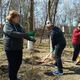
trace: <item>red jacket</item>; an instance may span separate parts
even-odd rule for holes
[[[80,30],[76,28],[73,30],[72,37],[72,44],[80,44]]]

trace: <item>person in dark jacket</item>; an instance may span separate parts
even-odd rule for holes
[[[78,27],[77,27],[73,30],[72,37],[72,44],[74,49],[72,61],[76,64],[79,62],[76,62],[77,59],[79,55],[80,49],[80,22],[78,25]]]
[[[10,80],[18,80],[17,75],[19,69],[22,62],[22,58],[23,52],[22,53],[23,45],[23,39],[25,39],[29,40],[33,42],[35,42],[35,39],[30,38],[24,31],[20,24],[19,25],[20,17],[20,16],[18,12],[14,10],[13,10],[9,12],[9,14],[6,19],[7,19],[7,21],[4,26],[3,30],[4,36],[3,34],[4,42],[4,46],[5,52],[7,56],[8,62],[9,72],[9,76]]]
[[[50,33],[51,37],[52,44],[53,52],[55,49],[55,65],[57,66],[58,70],[59,71],[53,71],[53,74],[56,75],[63,75],[63,68],[61,58],[62,53],[66,45],[66,41],[63,33],[60,28],[59,28],[55,26],[49,21],[48,20],[46,27],[47,25],[48,30],[51,31],[51,35]]]

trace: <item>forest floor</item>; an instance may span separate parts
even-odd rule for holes
[[[48,43],[50,42],[46,41],[43,41],[43,43],[39,46],[37,43],[35,46],[36,51],[31,54],[28,52],[26,48],[24,48],[23,53],[24,51],[23,57],[23,61],[21,67],[19,71],[19,74],[18,75],[20,76],[21,80],[80,80],[80,65],[76,65],[71,61],[72,55],[70,51],[71,50],[72,52],[72,49],[69,48],[68,50],[70,50],[65,52],[66,51],[64,51],[62,59],[63,63],[64,75],[62,76],[56,76],[52,75],[51,73],[53,71],[57,69],[51,65],[55,62],[54,61],[50,61],[48,58],[45,63],[40,63],[41,60],[48,54],[49,54],[49,47]],[[7,67],[8,69],[7,61],[4,51],[2,51],[0,50],[1,51],[0,54],[0,80],[8,80],[8,71]],[[51,75],[49,75],[49,73],[51,74]]]

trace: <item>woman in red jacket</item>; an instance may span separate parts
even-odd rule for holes
[[[72,42],[74,50],[72,61],[74,61],[75,62],[79,54],[80,50],[80,23],[79,23],[77,28],[74,29],[72,35]]]

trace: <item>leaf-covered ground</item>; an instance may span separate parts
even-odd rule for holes
[[[70,50],[73,51],[71,50],[73,49],[67,49],[65,50],[69,50],[69,51],[64,52],[66,51],[64,51],[62,59],[63,63],[64,75],[62,76],[55,76],[50,73],[58,68],[53,67],[54,60],[52,61],[48,59],[44,62],[46,63],[42,63],[40,62],[48,53],[49,55],[49,48],[48,41],[43,41],[43,42],[39,47],[38,43],[36,44],[35,49],[36,49],[35,52],[34,52],[31,54],[28,52],[26,48],[25,47],[23,51],[24,53],[23,58],[23,62],[19,71],[19,74],[18,75],[20,76],[21,80],[80,80],[80,67],[78,64],[77,66],[73,64],[71,60],[72,56],[71,52],[70,51]],[[8,72],[7,67],[8,69],[6,56],[4,52],[4,51],[1,51],[0,54],[0,80],[8,80]]]

